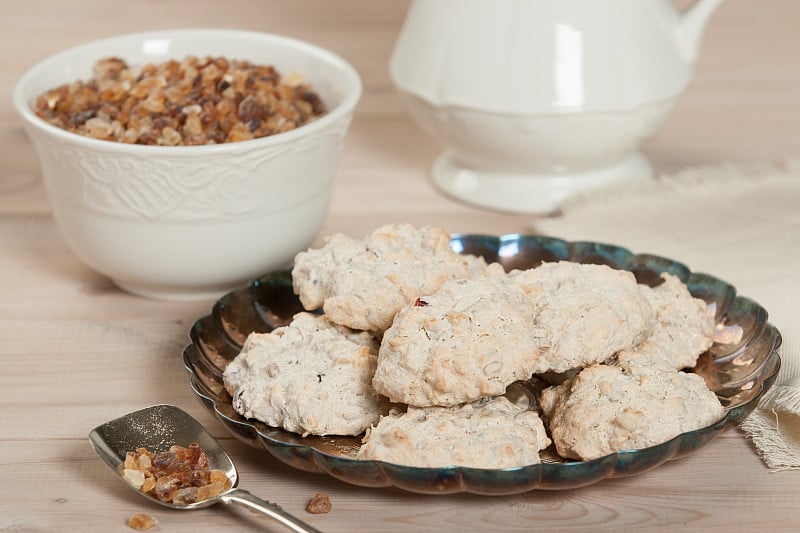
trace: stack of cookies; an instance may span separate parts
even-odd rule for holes
[[[565,262],[545,263],[531,270],[505,272],[499,264],[487,265],[482,258],[453,252],[449,234],[440,228],[388,225],[361,239],[335,234],[320,248],[298,253],[292,273],[294,289],[307,312],[297,314],[289,325],[265,334],[251,334],[238,357],[226,369],[223,380],[239,414],[304,435],[365,435],[357,458],[420,467],[460,466],[497,469],[540,463],[539,452],[553,444],[557,453],[566,459],[591,460],[620,450],[644,448],[717,421],[724,415],[722,405],[698,375],[685,372],[714,341],[714,318],[703,300],[692,297],[682,281],[666,273],[656,288],[638,284],[632,273],[603,266]],[[507,393],[510,385],[536,376],[549,381],[536,403],[513,401]]]

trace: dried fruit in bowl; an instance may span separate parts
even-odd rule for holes
[[[216,144],[254,139],[295,129],[325,113],[325,107],[319,96],[298,74],[281,75],[274,67],[221,57],[191,57],[141,66],[130,66],[122,59],[115,57],[101,59],[93,67],[93,79],[61,85],[38,96],[35,106],[36,114],[51,124],[71,132],[99,139],[134,144],[176,146]]]

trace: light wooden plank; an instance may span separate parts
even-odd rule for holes
[[[10,102],[12,86],[28,66],[58,50],[112,34],[161,28],[214,26],[274,32],[305,39],[329,48],[349,59],[363,77],[364,89],[337,173],[331,208],[320,236],[339,231],[360,235],[388,222],[440,225],[451,231],[497,234],[535,229],[536,218],[477,210],[443,196],[429,183],[428,170],[440,148],[413,123],[389,78],[388,61],[409,0],[185,1],[138,1],[110,4],[101,0],[11,0],[0,27],[0,159],[0,403],[0,530],[51,531],[130,531],[123,522],[134,512],[150,512],[161,521],[160,531],[260,530],[269,523],[250,512],[216,508],[190,514],[169,512],[139,500],[94,455],[85,436],[97,424],[149,404],[167,402],[187,409],[218,436],[240,466],[243,487],[277,502],[327,532],[586,530],[795,531],[800,511],[800,477],[794,472],[769,473],[740,431],[732,429],[695,454],[642,475],[563,492],[539,492],[503,497],[469,495],[429,496],[388,489],[356,488],[326,476],[297,471],[235,440],[192,396],[179,356],[192,322],[209,311],[212,302],[174,303],[150,301],[125,294],[82,264],[70,251],[52,219],[34,151]],[[696,67],[696,76],[663,127],[645,148],[659,172],[720,161],[778,160],[800,156],[800,70],[795,67],[800,43],[800,3],[793,0],[726,0],[711,20]],[[316,491],[330,494],[334,507],[329,515],[313,516],[303,511],[306,502]],[[749,281],[758,277],[743,263],[734,273]],[[266,530],[284,531],[271,523]]]

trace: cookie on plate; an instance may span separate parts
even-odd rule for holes
[[[415,301],[419,296],[432,293],[448,280],[470,277],[486,269],[485,261],[477,257],[457,254],[449,247],[450,235],[442,229],[429,227],[417,228],[407,224],[382,226],[360,241],[339,233],[329,237],[322,248],[310,250],[297,254],[292,272],[293,287],[305,309],[312,310],[322,308],[331,321],[354,329],[381,332],[389,327],[397,311],[402,307]]]
[[[266,334],[250,334],[241,353],[227,366],[223,376],[226,389],[232,397],[233,408],[244,417],[257,419],[268,425],[282,428],[304,435],[357,435],[378,421],[380,416],[387,413],[390,407],[386,399],[377,394],[370,384],[377,362],[378,343],[366,332],[356,332],[329,322],[325,316],[299,312],[290,324]]]
[[[618,451],[644,448],[662,443],[680,434],[705,427],[721,419],[724,413],[723,408],[715,394],[709,390],[700,376],[675,370],[666,360],[655,359],[646,362],[612,365],[596,364],[585,368],[576,377],[556,386],[541,391],[539,404],[548,422],[551,437],[558,453],[563,457],[584,460],[592,460]]]
[[[551,342],[549,349],[543,353],[534,369],[535,373],[561,373],[607,360],[620,350],[633,348],[648,336],[653,326],[655,312],[650,303],[640,289],[633,274],[627,271],[613,269],[607,266],[560,261],[541,265],[533,269],[511,271],[510,278],[525,291],[540,310],[536,321],[537,325],[549,331]]]
[[[641,343],[630,350],[623,351],[619,356],[632,360],[638,358],[650,359],[657,358],[667,359],[676,369],[690,368],[696,365],[698,357],[713,344],[715,333],[715,320],[705,301],[692,296],[683,282],[674,275],[662,273],[663,283],[653,288],[643,285],[639,286],[656,311],[655,326],[648,337]]]
[[[357,455],[358,459],[379,460],[396,464],[426,468],[436,468],[455,466],[489,469],[509,468],[540,463],[539,452],[550,444],[541,420],[536,412],[517,406],[501,395],[454,407],[429,407],[423,408],[409,407],[406,413],[394,411],[381,419],[377,426],[370,428]]]
[[[530,378],[541,354],[551,341],[548,332],[537,325],[538,308],[531,303],[522,288],[510,282],[501,265],[494,263],[483,276],[449,281],[436,292],[420,297],[414,305],[404,307],[397,314],[391,327],[385,332],[381,343],[377,368],[372,382],[375,389],[395,402],[418,406],[452,406],[485,397],[502,395],[511,382]]]

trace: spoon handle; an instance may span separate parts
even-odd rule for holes
[[[237,503],[245,506],[252,510],[260,512],[269,516],[287,527],[293,531],[299,533],[321,533],[320,531],[285,511],[279,506],[275,504],[257,497],[246,490],[237,488],[219,497],[221,501],[227,504],[233,503]]]

